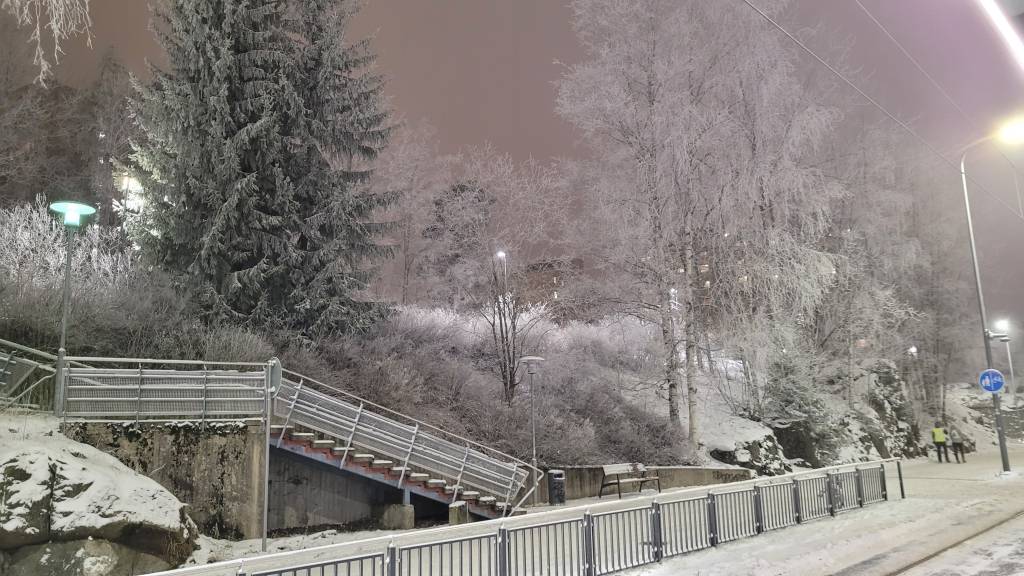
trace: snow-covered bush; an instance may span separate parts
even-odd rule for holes
[[[207,326],[200,322],[192,308],[167,276],[142,264],[119,230],[97,225],[86,225],[76,233],[72,262],[72,287],[67,349],[78,355],[190,358],[217,360],[266,360],[274,355],[265,337],[249,330],[230,326]],[[55,351],[58,344],[66,252],[66,241],[63,227],[53,214],[48,213],[45,202],[40,198],[35,204],[24,204],[0,210],[0,337],[41,349]]]

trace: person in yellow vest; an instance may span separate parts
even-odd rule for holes
[[[936,422],[934,427],[931,432],[934,445],[935,445],[938,461],[940,464],[943,460],[943,453],[945,456],[945,462],[950,463],[947,442],[947,438],[945,430],[942,426],[941,422]]]

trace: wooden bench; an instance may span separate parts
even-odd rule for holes
[[[638,493],[642,491],[644,483],[655,483],[660,494],[661,490],[659,476],[648,476],[648,472],[645,466],[641,463],[624,463],[620,464],[604,465],[602,483],[598,497],[601,497],[605,488],[612,486],[617,488],[618,497],[621,499],[623,484],[629,485],[634,484],[638,484]]]

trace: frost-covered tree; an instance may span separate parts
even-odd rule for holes
[[[31,29],[30,41],[34,44],[33,62],[38,68],[37,82],[43,85],[53,77],[52,65],[58,61],[63,51],[62,44],[70,38],[85,33],[87,42],[91,45],[91,19],[89,13],[89,0],[1,0],[0,8],[14,17],[19,25]]]
[[[288,146],[283,169],[294,185],[297,224],[292,239],[298,259],[289,272],[296,287],[289,295],[286,304],[294,324],[317,334],[339,329],[364,329],[378,318],[383,309],[367,300],[366,292],[375,263],[390,252],[379,243],[389,225],[378,220],[380,212],[396,198],[391,192],[376,193],[366,185],[372,173],[372,164],[387,143],[392,129],[383,96],[384,78],[372,70],[375,59],[368,40],[349,41],[348,25],[359,4],[351,0],[299,0],[291,5],[293,17],[288,33],[294,65],[291,75],[302,109],[288,111]]]
[[[357,189],[369,173],[366,165],[387,138],[386,113],[380,105],[380,78],[364,72],[372,60],[364,45],[346,45],[341,32],[350,12],[323,2],[284,3],[242,0],[172,0],[160,13],[159,37],[168,57],[167,70],[153,69],[153,84],[141,86],[133,106],[146,137],[136,145],[135,160],[145,176],[145,206],[138,225],[139,237],[157,263],[182,277],[208,316],[297,329],[309,337],[329,331],[364,327],[373,320],[376,308],[358,297],[366,284],[365,259],[378,255],[372,213],[384,200]]]

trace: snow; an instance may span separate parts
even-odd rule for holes
[[[268,539],[268,552],[283,552],[333,544],[338,544],[373,538],[412,532],[408,530],[373,530],[340,532],[336,530],[328,530],[314,533],[274,538]],[[261,539],[253,539],[238,541],[220,540],[200,535],[197,541],[198,547],[184,565],[199,565],[257,555],[261,553]]]
[[[1024,573],[1024,518],[1016,518],[990,531],[973,538],[905,572],[903,576],[1011,576]]]
[[[0,414],[0,428],[8,439],[0,448],[0,466],[12,465],[25,470],[30,477],[26,480],[13,483],[4,498],[8,506],[0,520],[4,520],[0,528],[8,532],[37,533],[36,529],[27,525],[32,504],[44,500],[50,490],[54,491],[50,521],[51,531],[69,537],[95,533],[97,529],[110,528],[116,530],[123,524],[143,524],[173,532],[181,529],[184,505],[154,481],[129,469],[112,456],[90,446],[70,440],[58,432],[58,419],[49,416]],[[57,479],[51,489],[51,466]]]

